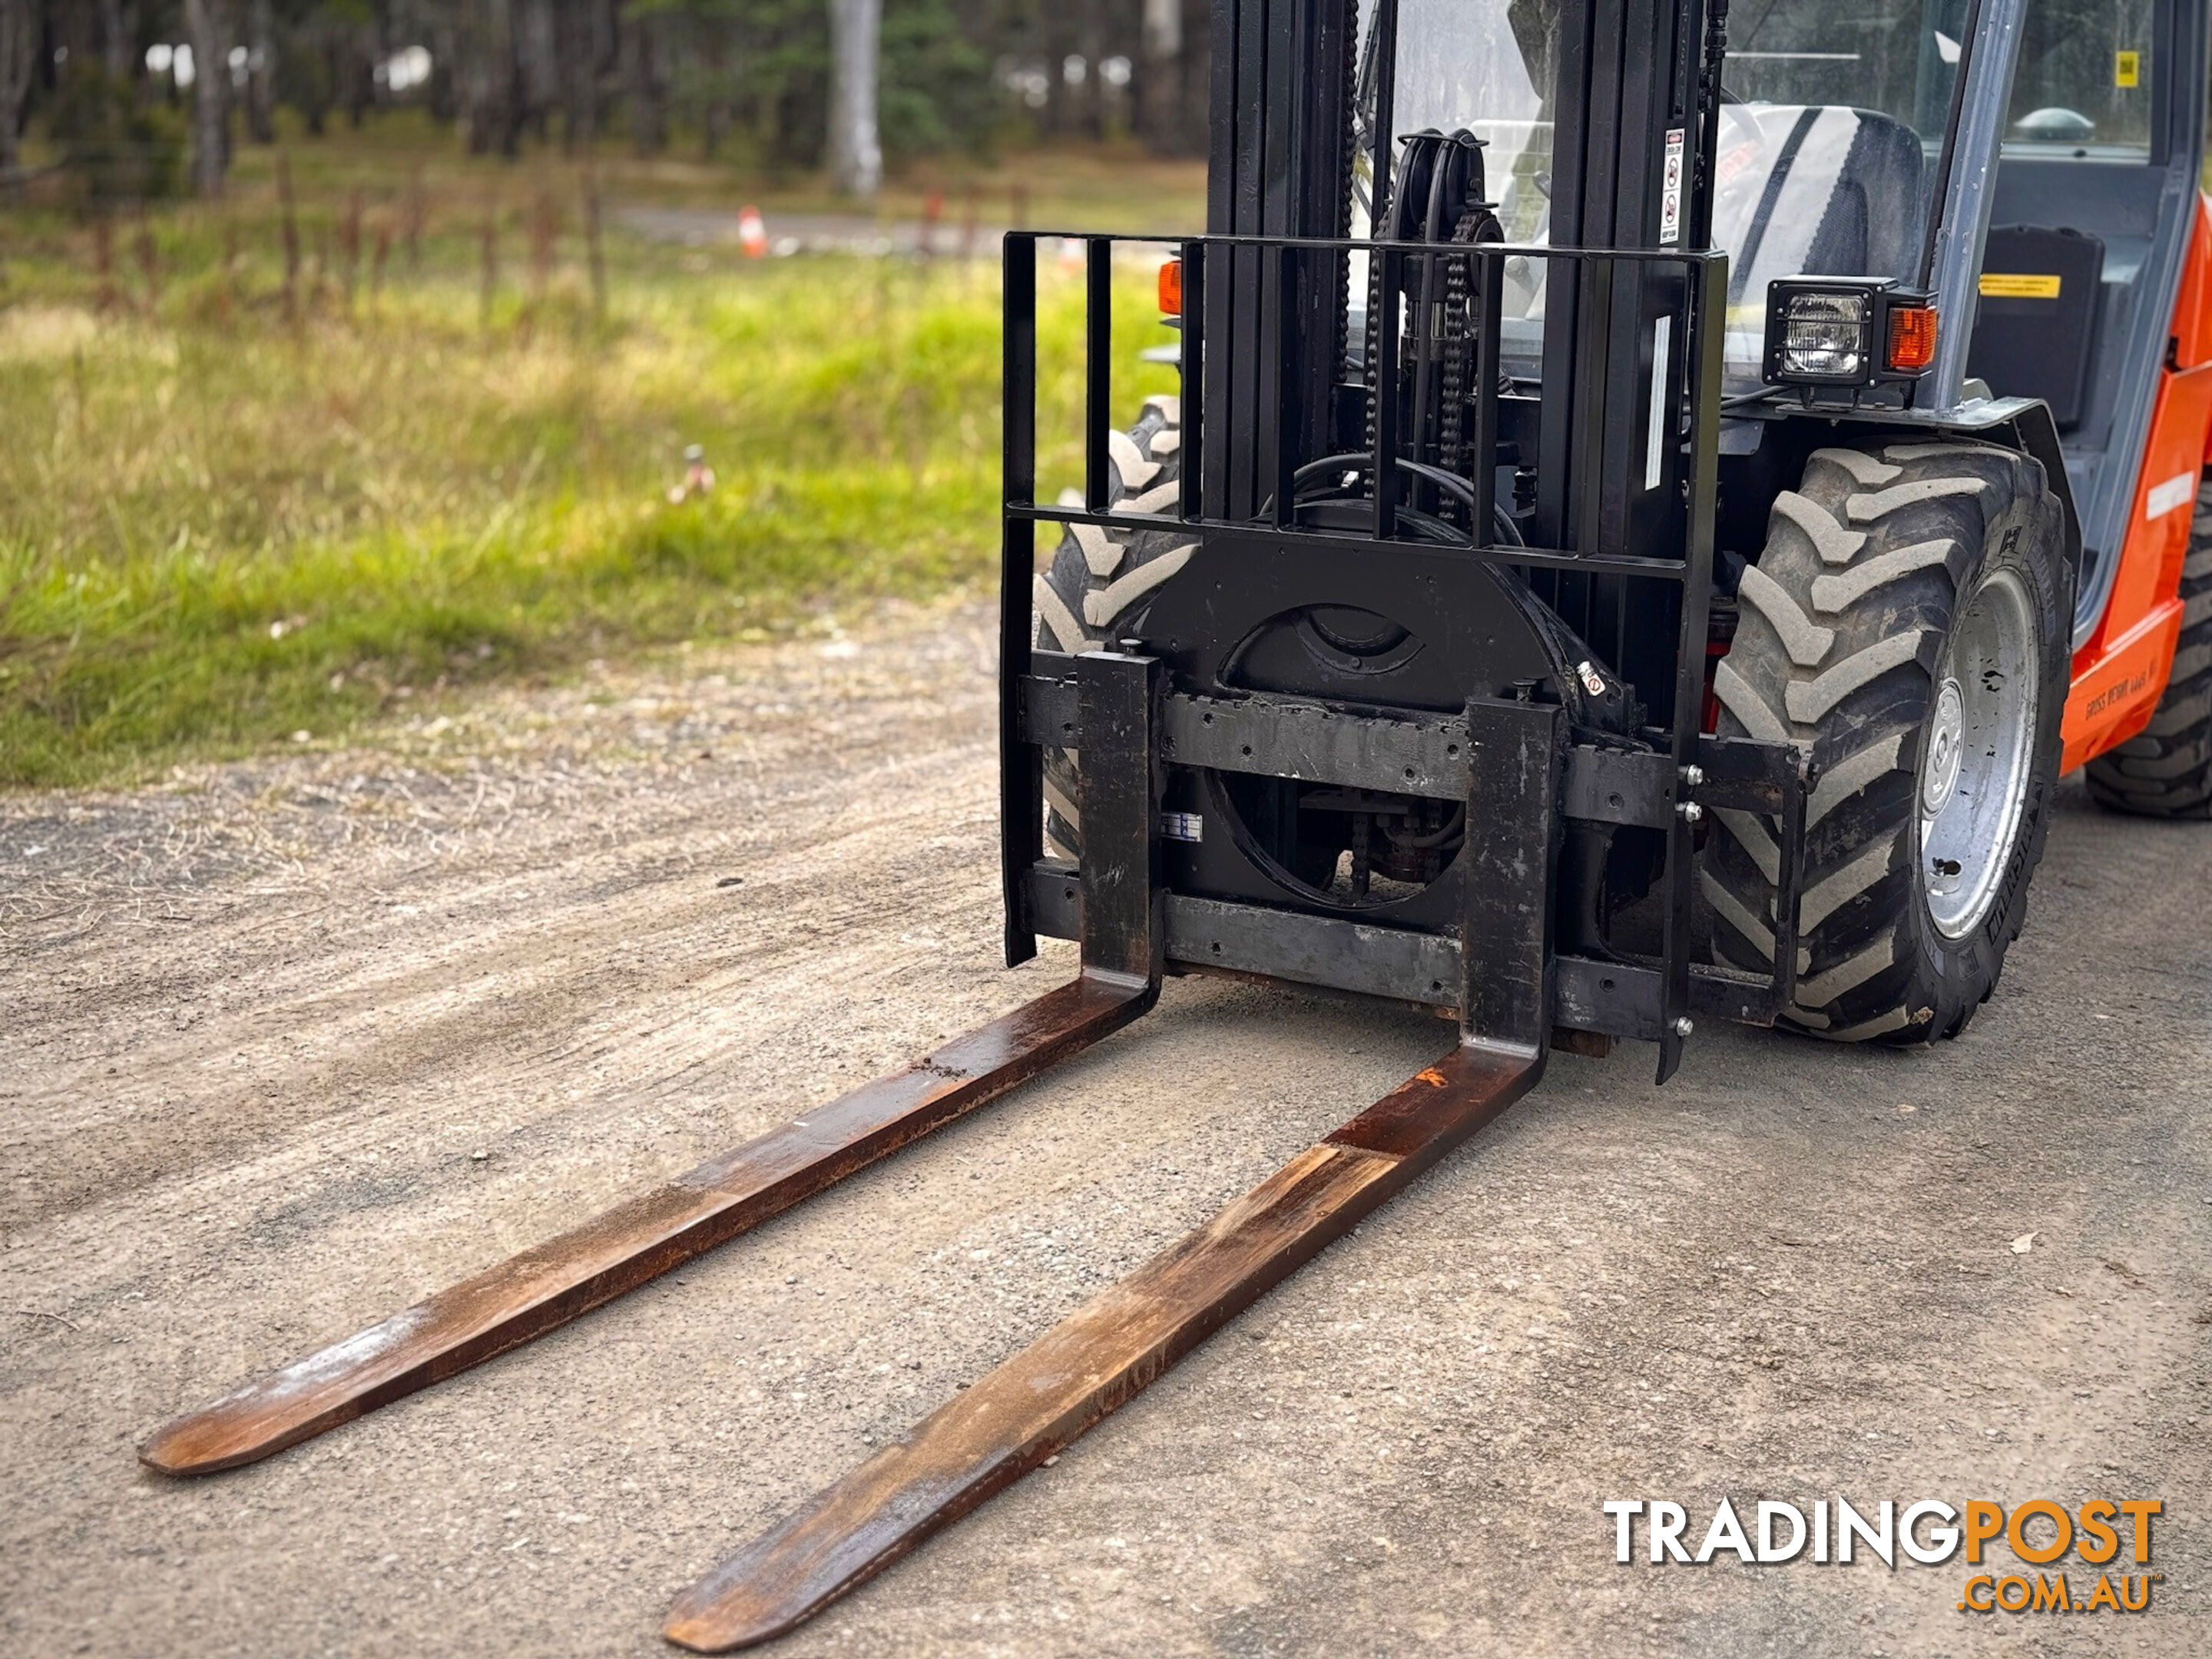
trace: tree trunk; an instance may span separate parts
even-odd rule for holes
[[[587,8],[565,5],[556,14],[556,60],[562,81],[562,149],[568,155],[590,147],[596,131],[597,60],[592,19]]]
[[[133,78],[132,49],[137,32],[126,22],[124,0],[100,0],[101,31],[104,67],[111,79],[121,84]]]
[[[247,128],[252,142],[264,145],[274,143],[275,81],[276,49],[270,0],[251,0],[247,98]]]
[[[472,0],[459,9],[463,23],[455,45],[459,56],[454,80],[459,106],[458,126],[466,150],[471,154],[497,153],[511,157],[517,154],[520,128],[520,94],[512,9],[507,0]]]
[[[432,120],[437,125],[459,124],[462,117],[461,83],[458,70],[460,60],[459,43],[463,33],[457,26],[452,6],[441,6],[428,13],[427,33],[434,60],[428,94],[428,104]]]
[[[79,0],[79,3],[46,7],[41,50],[53,67],[52,74],[41,73],[37,79],[49,88],[56,84],[67,68],[98,62],[102,39],[101,21],[95,7]]]
[[[0,188],[11,195],[17,187],[18,144],[23,107],[38,58],[40,44],[36,0],[0,0]]]
[[[1182,46],[1181,69],[1181,154],[1196,156],[1206,155],[1210,148],[1211,58],[1212,20],[1211,0],[1182,0]]]
[[[1139,69],[1138,127],[1146,144],[1156,154],[1170,155],[1181,152],[1183,0],[1144,0],[1142,20],[1143,53]]]
[[[356,130],[363,126],[367,112],[375,100],[374,66],[380,54],[380,45],[373,24],[360,24],[341,30],[346,44],[344,93],[349,125]]]
[[[498,136],[499,154],[509,161],[518,157],[526,117],[521,65],[514,9],[509,0],[495,0],[499,27],[500,50],[495,70],[500,89],[501,123]]]
[[[1154,155],[1202,157],[1208,151],[1212,26],[1211,0],[1143,0],[1140,68],[1136,110],[1138,132]]]
[[[878,126],[877,100],[882,0],[828,0],[832,62],[828,159],[833,181],[839,191],[865,199],[874,197],[882,181],[882,157]]]
[[[561,97],[561,76],[556,21],[551,0],[526,0],[518,18],[515,29],[517,73],[520,92],[519,126],[527,128],[541,143],[546,140],[550,112]]]
[[[1080,136],[1095,142],[1105,137],[1105,88],[1102,61],[1108,55],[1103,47],[1103,21],[1100,0],[1084,0],[1078,14],[1079,20],[1076,53],[1084,65],[1082,77],[1074,88],[1073,112]]]
[[[665,99],[665,75],[659,15],[650,14],[623,19],[621,24],[621,52],[624,94],[634,151],[641,157],[657,154],[666,147],[667,118]]]
[[[221,197],[228,161],[228,127],[229,73],[228,60],[230,33],[228,0],[185,0],[185,19],[192,49],[194,108],[192,128],[192,177],[197,192],[206,198]]]
[[[556,59],[562,80],[562,143],[565,152],[588,151],[595,142],[599,130],[603,76],[614,48],[616,25],[611,0],[571,0],[555,13],[557,34]]]

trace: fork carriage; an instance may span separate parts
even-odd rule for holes
[[[1793,745],[1700,732],[1711,611],[1726,255],[1231,236],[1182,240],[1181,483],[1170,511],[1118,508],[1094,464],[1082,507],[1039,504],[1035,486],[1036,233],[1006,239],[1005,552],[1001,590],[1002,846],[1010,961],[1033,955],[1036,933],[1073,939],[1133,972],[1229,971],[1388,998],[1461,1016],[1471,1035],[1529,1047],[1627,1037],[1659,1042],[1663,1081],[1699,1016],[1770,1024],[1788,1004],[1796,964],[1786,925],[1763,977],[1711,964],[1698,951],[1693,869],[1698,821],[1716,807],[1776,817],[1794,860],[1808,766]],[[1548,542],[1524,544],[1498,494],[1536,472],[1544,399],[1503,380],[1498,291],[1509,264],[1534,259],[1579,294],[1584,312],[1626,316],[1576,356],[1586,414],[1578,477],[1529,517]],[[1043,521],[1173,539],[1182,557],[1147,603],[1140,634],[1080,655],[1034,647],[1032,526]],[[1338,284],[1356,259],[1419,316],[1422,295],[1454,291],[1455,331],[1378,329],[1366,385],[1328,382],[1322,420],[1249,419],[1238,386],[1314,381],[1295,316],[1303,295]],[[1109,454],[1111,270],[1117,238],[1086,238],[1088,453]],[[1080,757],[1082,858],[1045,857],[1042,757],[1054,748]],[[1411,408],[1455,357],[1469,394],[1457,456]],[[1595,647],[1563,618],[1565,604],[1606,638]]]

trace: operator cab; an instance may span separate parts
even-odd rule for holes
[[[2197,202],[2196,146],[2177,140],[2189,117],[2171,65],[2191,59],[2178,46],[2177,9],[2147,0],[2027,0],[1996,176],[1969,372],[1994,396],[2040,398],[2051,404],[2084,528],[2085,556],[2076,619],[2077,635],[2094,627],[2105,601],[2129,515],[2177,284]]]
[[[1770,281],[1803,275],[1891,277],[1910,287],[1923,276],[1929,204],[1949,120],[1967,0],[1879,0],[1849,15],[1828,0],[1778,0],[1762,11],[1731,17],[1726,97],[1717,149],[1712,245],[1731,255],[1727,365],[1732,391],[1759,386],[1766,289]],[[1559,7],[1527,0],[1399,0],[1392,124],[1397,134],[1464,131],[1480,141],[1504,241],[1544,246],[1553,240],[1551,187]],[[1547,261],[1519,258],[1508,263],[1504,343],[1509,371],[1532,382],[1538,380]],[[1352,235],[1369,235],[1372,136],[1380,85],[1371,0],[1363,7],[1360,155],[1354,169]],[[1353,282],[1354,339],[1359,338],[1364,286]]]
[[[1770,284],[1802,276],[1890,278],[1903,290],[1934,290],[1942,326],[1972,317],[1962,357],[1909,393],[1914,407],[1943,408],[1995,398],[2040,398],[2051,406],[2084,538],[2076,638],[2094,628],[2128,522],[2164,341],[2197,202],[2192,100],[2171,66],[2202,59],[2189,9],[2123,0],[1777,0],[1730,15],[1723,106],[1716,153],[1711,245],[1731,256],[1725,380],[1739,413],[1761,392]],[[1379,63],[1374,0],[1364,3],[1351,234],[1382,234],[1370,218],[1378,97],[1403,151],[1407,134],[1463,132],[1476,139],[1504,241],[1539,247],[1553,241],[1552,182],[1559,9],[1556,0],[1398,0],[1392,75]],[[1504,270],[1501,365],[1522,398],[1535,399],[1544,380],[1542,341],[1550,261],[1520,256]],[[2009,36],[2018,40],[2000,133],[1990,134],[1960,81]],[[1347,363],[1361,370],[1370,289],[1357,254],[1348,297]],[[1723,432],[1723,455],[1748,455],[1769,435],[1766,421],[1737,418]],[[1946,188],[1954,206],[1986,207],[1986,244],[1958,247],[1982,228],[1940,222]],[[1947,175],[1995,149],[1993,183],[1961,196]]]

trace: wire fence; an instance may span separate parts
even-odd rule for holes
[[[101,313],[232,325],[250,319],[358,319],[373,313],[395,289],[469,284],[481,327],[531,323],[550,307],[595,325],[609,320],[611,285],[793,255],[835,253],[927,263],[995,259],[1002,231],[1028,225],[1032,191],[1024,180],[927,189],[905,216],[759,209],[752,205],[667,206],[634,198],[611,202],[606,181],[592,165],[523,169],[486,180],[434,182],[423,166],[352,180],[295,171],[291,153],[278,150],[264,178],[236,186],[224,200],[104,197],[88,191],[0,198],[0,224],[14,219],[17,243],[40,280],[0,286],[0,306],[35,297],[73,300]],[[34,169],[51,178],[66,167]]]

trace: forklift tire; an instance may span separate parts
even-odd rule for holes
[[[2117,812],[2176,819],[2212,818],[2212,475],[2201,481],[2191,538],[2179,584],[2184,618],[2167,684],[2149,723],[2140,734],[2088,763],[2086,769],[2088,791],[2097,804]]]
[[[2060,752],[2073,591],[2063,550],[2062,510],[2038,462],[2008,450],[1968,443],[1914,441],[1814,451],[1798,487],[1773,501],[1765,552],[1741,580],[1737,632],[1714,678],[1721,735],[1795,742],[1816,769],[1805,812],[1795,1000],[1782,1018],[1832,1040],[1916,1045],[1958,1034],[1996,986],[2006,950],[2023,926],[2029,880],[2042,855]],[[1722,809],[1707,839],[1699,882],[1715,912],[1714,952],[1723,966],[1756,973],[1771,969],[1780,856],[1778,819]]]
[[[1069,526],[1045,573],[1036,577],[1033,586],[1037,648],[1073,654],[1103,648],[1135,629],[1159,587],[1188,562],[1197,544],[1186,536],[1165,532],[1117,532],[1086,526]],[[1164,393],[1147,399],[1143,414],[1129,432],[1109,434],[1109,505],[1135,514],[1176,510],[1181,475],[1179,398]],[[1077,757],[1069,750],[1047,749],[1043,767],[1048,852],[1073,860],[1081,853]]]

